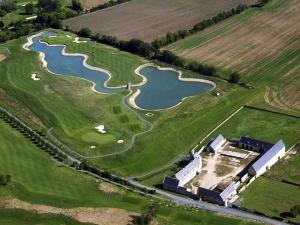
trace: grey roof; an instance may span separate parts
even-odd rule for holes
[[[175,174],[175,177],[179,180],[185,179],[184,178],[184,177],[193,171],[197,168],[198,168],[200,163],[201,163],[201,159],[199,158],[195,158],[195,159],[191,161],[188,165],[181,170]]]
[[[253,169],[257,172],[267,165],[269,161],[279,153],[285,146],[284,142],[281,140],[280,139],[277,143],[264,154],[252,165]]]
[[[167,175],[164,179],[163,185],[165,186],[163,187],[178,187],[179,181],[179,180],[174,177],[168,176]]]
[[[214,141],[210,143],[210,147],[213,149],[215,149],[221,142],[225,140],[225,138],[220,134]]]
[[[239,143],[246,144],[252,146],[258,147],[264,151],[268,150],[269,149],[273,146],[273,144],[259,140],[254,139],[249,137],[244,136],[243,135],[240,139]]]
[[[222,191],[220,195],[224,202],[225,201],[226,201],[231,194],[235,191],[236,191],[237,187],[235,182],[231,182],[230,185],[229,184],[223,192]]]

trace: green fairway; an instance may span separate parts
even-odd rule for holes
[[[8,186],[1,188],[0,195],[11,195],[28,202],[53,205],[59,207],[95,206],[98,207],[112,207],[123,208],[131,210],[135,210],[144,206],[145,202],[129,193],[125,195],[108,195],[98,190],[96,181],[87,175],[83,175],[55,163],[49,158],[48,154],[43,152],[24,137],[19,132],[14,130],[0,119],[0,129],[1,133],[0,140],[1,145],[0,150],[1,155],[0,160],[0,170],[2,174],[10,174],[12,177],[12,181]]]
[[[299,140],[300,134],[300,118],[296,118],[292,117],[264,111],[249,108],[245,108],[233,117],[218,129],[206,140],[204,144],[210,140],[210,139],[214,138],[220,134],[227,138],[238,138],[241,136],[248,136],[269,142],[274,143],[280,139],[283,139],[287,147],[287,149],[293,145]]]
[[[80,223],[69,218],[61,215],[57,215],[45,214],[40,215],[30,212],[22,210],[8,209],[0,209],[0,225],[32,225],[64,225],[92,225],[88,223]]]
[[[91,83],[79,79],[62,76],[57,76],[49,73],[43,68],[38,60],[37,53],[26,51],[20,47],[27,40],[23,39],[12,41],[5,45],[11,53],[8,58],[1,63],[0,73],[5,75],[0,77],[0,94],[1,104],[14,112],[29,124],[37,129],[46,131],[52,127],[52,132],[56,137],[76,150],[82,153],[89,155],[112,153],[123,149],[130,143],[132,135],[145,129],[147,125],[139,120],[135,115],[121,104],[121,99],[128,93],[125,91],[119,94],[109,95],[104,95],[93,92],[90,87]],[[103,124],[108,133],[104,134],[97,133],[95,127],[102,124]],[[42,79],[38,82],[31,79],[31,73],[36,73]],[[112,61],[115,68],[120,60],[117,58]],[[120,139],[124,140],[123,145],[116,142]],[[101,55],[101,50],[97,50],[97,55]],[[23,58],[22,64],[17,60]],[[124,62],[133,67],[129,61]],[[114,108],[118,108],[118,112],[114,112]],[[127,121],[121,120],[124,116]],[[91,150],[90,146],[96,146]],[[128,74],[133,71],[127,71]]]
[[[269,216],[275,216],[280,217],[280,214],[289,211],[291,207],[299,203],[300,201],[300,197],[299,186],[296,186],[267,178],[263,177],[260,177],[248,187],[246,189],[242,194],[240,198],[242,202],[242,206],[264,213]],[[300,216],[292,221],[300,223]]]

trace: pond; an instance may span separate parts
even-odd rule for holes
[[[156,110],[169,108],[178,105],[184,98],[201,94],[210,90],[215,86],[212,82],[194,79],[180,79],[180,73],[172,69],[161,69],[150,64],[149,66],[144,66],[138,70],[139,74],[147,78],[147,82],[138,87],[139,93],[131,101],[137,108],[149,110]],[[100,68],[91,67],[85,64],[84,65],[85,59],[84,55],[76,54],[68,55],[62,54],[64,47],[63,45],[49,45],[39,41],[45,37],[54,36],[54,33],[47,32],[37,36],[32,39],[33,43],[28,47],[31,50],[44,53],[44,58],[47,63],[47,67],[50,72],[60,75],[79,77],[91,81],[95,84],[94,89],[99,92],[104,93],[118,93],[123,87],[107,87],[106,84],[110,76],[108,71],[103,70]]]

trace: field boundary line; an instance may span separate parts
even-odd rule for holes
[[[251,109],[258,110],[262,111],[276,114],[286,116],[295,118],[300,119],[300,116],[294,115],[289,114],[275,111],[270,110],[257,107],[246,105],[243,106],[246,108]]]
[[[243,109],[245,107],[244,105],[242,106],[238,109],[235,111],[230,115],[223,121],[217,126],[209,133],[198,143],[201,144],[214,132],[229,120]]]

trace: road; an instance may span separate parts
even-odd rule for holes
[[[220,206],[201,201],[197,201],[177,196],[165,191],[144,185],[131,179],[128,179],[128,183],[129,182],[133,185],[143,188],[150,189],[155,189],[157,194],[158,194],[169,200],[179,204],[182,205],[189,207],[202,209],[231,216],[234,217],[238,217],[243,219],[252,220],[268,224],[279,225],[286,225],[288,224],[268,217],[262,216],[248,212],[239,210],[233,208]]]

